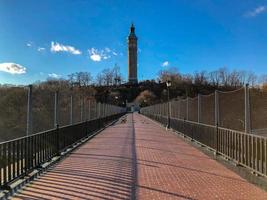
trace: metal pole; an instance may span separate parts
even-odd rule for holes
[[[202,95],[198,94],[198,123],[200,123],[201,107],[201,96]]]
[[[168,97],[167,110],[168,114],[167,112],[167,124],[166,129],[169,129],[170,127],[170,101],[169,90],[169,86],[167,92],[168,90]]]
[[[170,111],[170,118],[172,118],[172,101],[170,101],[169,109]]]
[[[55,94],[54,110],[54,126],[56,129],[59,123],[58,122],[58,101],[59,91],[56,91]]]
[[[97,109],[98,107],[97,112],[97,118],[100,118],[100,105],[101,107],[100,103],[97,103]]]
[[[88,119],[90,122],[91,118],[91,100],[89,98],[88,107]]]
[[[84,98],[80,97],[80,120],[82,123],[83,119],[83,99]]]
[[[215,119],[215,124],[216,128],[215,137],[214,143],[215,141],[214,147],[215,145],[215,150],[214,155],[217,156],[219,142],[218,144],[218,139],[219,123],[219,94],[217,90],[215,90],[215,117],[214,115]]]
[[[181,100],[178,100],[178,104],[177,102],[178,106],[178,119],[181,119],[181,113],[180,108]]]
[[[189,99],[187,96],[186,103],[186,120],[189,120]]]
[[[73,96],[71,93],[70,100],[70,123],[72,126],[73,122]]]
[[[32,85],[29,85],[28,91],[28,95],[27,110],[27,125],[26,134],[27,136],[31,134],[32,134]]]
[[[217,89],[215,92],[215,117],[214,115],[215,119],[215,126],[219,126],[219,97]]]
[[[250,113],[250,104],[249,89],[249,84],[246,84],[245,89],[245,131],[246,133],[250,133],[251,129],[251,125],[250,122],[251,124]]]

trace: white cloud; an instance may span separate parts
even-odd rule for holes
[[[115,57],[115,53],[117,55],[115,51],[111,51],[111,49],[107,47],[101,50],[100,48],[100,50],[93,47],[94,48],[88,49],[88,51],[90,59],[96,62],[99,62],[103,60],[107,60],[107,59],[111,58],[112,53]]]
[[[111,53],[115,56],[116,56],[118,55],[119,54],[114,51]]]
[[[14,63],[0,63],[0,71],[6,72],[12,74],[25,74],[26,72],[26,68],[18,64]]]
[[[37,51],[42,52],[40,51],[45,51],[45,48],[41,47],[38,47]]]
[[[91,55],[90,56],[91,60],[96,61],[94,62],[98,62],[102,60],[101,56],[98,54],[93,54]]]
[[[169,66],[169,62],[167,61],[166,61],[162,63],[162,66],[165,67]]]
[[[82,52],[80,50],[76,49],[74,48],[76,47],[61,44],[52,41],[51,44],[51,49],[50,47],[51,52],[66,52],[76,55],[82,54]]]
[[[51,78],[53,78],[57,79],[61,77],[62,76],[55,73],[51,73],[47,75]]]
[[[31,43],[27,43],[26,45],[27,47],[31,47],[33,45]]]
[[[262,13],[267,11],[267,6],[258,6],[258,7],[254,9],[254,10],[247,13],[246,16],[250,17],[254,17]]]

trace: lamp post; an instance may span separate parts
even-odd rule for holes
[[[171,81],[169,80],[166,81],[167,91],[168,100],[167,107],[168,105],[167,112],[168,110],[167,117],[167,124],[166,129],[169,129],[170,127],[170,96],[169,92],[170,94],[169,89],[171,86]]]

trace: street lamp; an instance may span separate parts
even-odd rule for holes
[[[168,100],[168,105],[167,103],[168,107],[168,110],[167,108],[168,113],[166,114],[168,114],[167,119],[167,124],[166,129],[169,129],[170,127],[170,96],[169,92],[170,94],[169,89],[171,86],[171,81],[169,80],[166,81],[167,90]]]

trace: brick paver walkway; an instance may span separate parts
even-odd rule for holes
[[[267,193],[248,182],[195,148],[186,143],[181,139],[174,135],[167,132],[157,124],[142,116],[137,114],[128,114],[126,120],[121,119],[119,122],[105,130],[90,141],[83,145],[69,156],[46,173],[23,189],[14,199],[149,199],[201,199],[205,200],[224,199],[236,199],[249,200],[258,199],[267,200]]]

